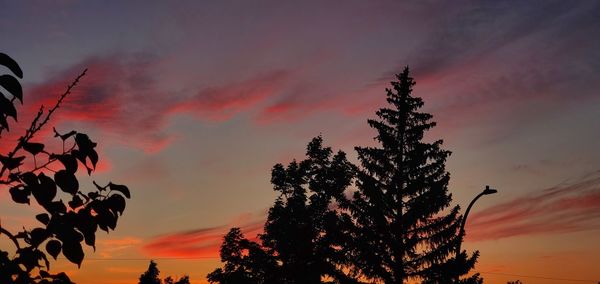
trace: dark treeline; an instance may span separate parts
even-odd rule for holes
[[[391,84],[392,88],[387,90],[387,105],[376,112],[377,119],[368,120],[369,125],[376,130],[377,147],[355,147],[360,165],[351,164],[342,150],[336,153],[329,147],[323,146],[323,139],[320,135],[309,142],[304,160],[291,162],[286,166],[278,164],[273,167],[271,180],[274,190],[279,194],[268,214],[263,233],[254,241],[247,239],[239,228],[232,228],[224,238],[220,251],[223,266],[206,275],[209,282],[225,284],[240,283],[287,283],[294,284],[327,283],[405,283],[411,280],[423,283],[483,283],[479,273],[470,273],[478,259],[478,251],[469,255],[465,250],[456,253],[463,238],[460,229],[462,216],[458,205],[452,205],[452,195],[448,191],[449,174],[444,167],[450,152],[442,148],[442,140],[427,142],[423,139],[426,132],[435,126],[431,114],[419,112],[423,104],[422,99],[412,95],[414,81],[406,67]]]

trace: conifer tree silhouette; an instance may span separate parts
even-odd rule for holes
[[[139,284],[161,284],[161,281],[159,277],[160,272],[158,268],[156,263],[152,260],[151,260],[148,267],[147,271],[144,272],[139,278]]]
[[[412,88],[415,83],[407,66],[400,74],[396,75],[397,81],[391,82],[393,89],[386,89],[388,106],[380,109],[376,113],[379,119],[367,121],[377,132],[376,140],[380,143],[380,147],[355,147],[361,165],[357,174],[357,188],[350,209],[356,224],[352,251],[355,258],[355,268],[364,276],[369,279],[386,283],[406,283],[409,279],[420,280],[424,283],[453,283],[458,274],[464,274],[472,268],[477,258],[477,253],[461,262],[453,254],[458,243],[462,241],[458,234],[461,220],[458,206],[450,208],[451,196],[447,188],[450,176],[445,169],[445,162],[450,152],[441,148],[442,139],[430,143],[423,141],[424,134],[435,125],[430,114],[419,112],[424,103],[421,98],[412,96]],[[465,281],[469,283],[477,283],[481,280],[477,274]]]

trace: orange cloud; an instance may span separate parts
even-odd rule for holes
[[[240,227],[246,236],[251,239],[255,239],[258,234],[262,232],[265,218],[265,214],[242,214],[234,219],[229,225],[197,229],[183,232],[179,232],[162,235],[150,240],[142,247],[142,251],[150,257],[172,257],[195,258],[219,258],[219,251],[223,236],[228,232],[231,227]]]
[[[541,190],[488,208],[476,213],[468,220],[467,229],[467,239],[471,241],[477,241],[527,235],[554,233],[563,233],[589,230],[597,227],[600,222],[600,171],[588,175],[577,181],[558,185],[554,187]]]
[[[142,242],[142,240],[138,238],[132,237],[123,237],[125,238],[113,239],[99,239],[97,242],[98,249],[97,250],[102,258],[114,258],[115,255],[126,250],[134,247]]]

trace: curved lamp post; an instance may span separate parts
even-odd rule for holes
[[[487,184],[484,190],[484,191],[479,194],[472,200],[467,208],[463,217],[461,221],[461,225],[460,229],[459,236],[461,239],[457,247],[456,252],[456,257],[460,256],[461,250],[462,238],[464,237],[465,231],[464,229],[468,215],[472,207],[477,200],[483,196],[493,194],[498,192],[496,191],[498,190],[490,188]],[[458,277],[456,280],[457,280],[458,283]]]

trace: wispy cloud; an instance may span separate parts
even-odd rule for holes
[[[239,81],[233,80],[218,86],[197,87],[197,92],[187,90],[180,90],[175,86],[171,87],[162,85],[158,71],[161,60],[155,56],[140,54],[115,54],[88,58],[64,70],[58,71],[43,82],[26,86],[25,103],[21,111],[24,115],[19,120],[28,122],[37,111],[40,105],[52,106],[69,83],[82,71],[87,68],[88,72],[81,82],[67,98],[53,120],[54,124],[67,123],[76,123],[91,126],[124,144],[142,149],[147,152],[158,152],[176,139],[177,135],[167,130],[169,118],[179,114],[190,114],[199,119],[211,121],[223,121],[252,108],[277,94],[289,76],[286,71],[277,70]]]
[[[142,243],[141,239],[134,237],[123,237],[125,238],[113,239],[102,239],[98,240],[96,244],[98,248],[97,250],[102,258],[114,258],[116,255],[134,247]]]
[[[233,82],[229,85],[217,87],[211,87],[203,89],[193,96],[174,104],[170,109],[170,113],[190,113],[200,117],[219,121],[228,119],[240,112],[251,108],[278,94],[280,90],[289,76],[288,72],[282,71],[274,71],[267,74],[258,76],[254,78],[240,82]]]
[[[258,234],[262,232],[265,219],[264,213],[256,214],[248,214],[239,215],[227,225],[205,228],[201,228],[187,231],[171,233],[156,237],[146,242],[142,248],[143,253],[151,257],[219,257],[219,251],[223,236],[228,232],[231,227],[240,227],[247,238],[251,239],[255,239]]]
[[[479,241],[529,235],[576,232],[600,228],[600,171],[589,174],[575,182],[565,182],[554,187],[540,190],[514,199],[510,201],[498,204],[473,214],[468,222],[467,239],[471,241]]]

